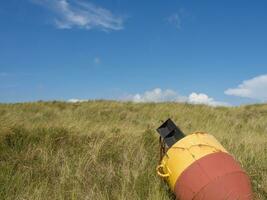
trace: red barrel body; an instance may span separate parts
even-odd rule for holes
[[[178,179],[175,185],[175,191],[176,197],[180,200],[252,200],[253,198],[252,192],[249,179],[247,175],[241,168],[239,164],[234,160],[232,156],[224,152],[217,152],[205,156],[196,161],[187,168],[181,175]]]
[[[238,162],[233,158],[213,136],[202,132],[196,132],[181,139],[169,148],[163,157],[160,164],[157,169],[158,171],[158,175],[165,179],[179,200],[253,200],[253,195],[249,178]]]

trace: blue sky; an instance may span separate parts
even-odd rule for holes
[[[151,1],[109,0],[74,0],[9,0],[0,2],[0,102],[20,102],[41,100],[102,99],[132,100],[137,102],[156,101],[184,101],[194,103],[203,103],[211,105],[237,105],[251,103],[261,103],[267,101],[267,11],[267,1],[226,0],[222,1],[208,1],[172,0],[168,1],[158,0]]]

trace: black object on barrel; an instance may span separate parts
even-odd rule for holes
[[[160,135],[166,144],[169,148],[179,140],[186,136],[184,134],[178,127],[177,127],[171,119],[169,119],[163,123],[157,130]]]

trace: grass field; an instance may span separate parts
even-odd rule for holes
[[[98,200],[102,199],[119,200],[169,200],[174,198],[166,185],[157,176],[155,170],[159,157],[158,136],[155,130],[161,123],[161,121],[171,117],[186,134],[199,130],[213,134],[242,165],[251,178],[256,200],[267,200],[267,105],[255,105],[229,108],[221,107],[216,108],[207,106],[172,103],[158,103],[138,104],[107,101],[93,101],[81,103],[43,102],[19,104],[0,104],[0,200],[20,200],[77,199]]]

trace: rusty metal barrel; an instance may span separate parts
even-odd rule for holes
[[[253,200],[253,195],[249,178],[245,171],[241,167],[241,166],[213,136],[204,132],[195,132],[186,136],[183,133],[170,119],[169,119],[156,130],[160,133],[161,149],[161,158],[160,163],[157,168],[158,175],[166,181],[171,189],[179,200]]]

